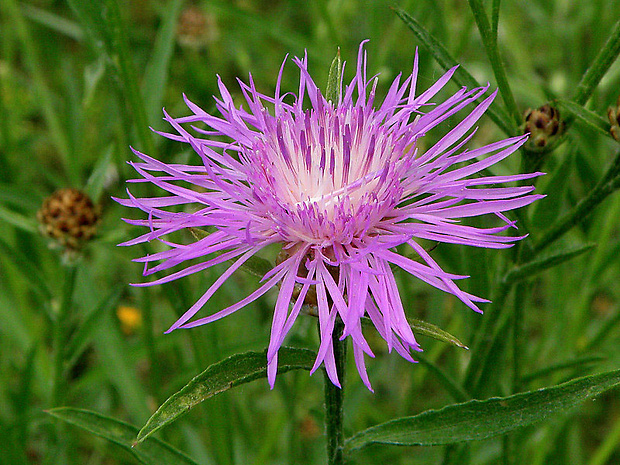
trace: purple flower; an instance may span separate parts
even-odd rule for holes
[[[149,232],[121,245],[132,245],[157,239],[171,248],[136,260],[145,263],[144,276],[197,259],[203,260],[145,285],[162,284],[228,261],[234,262],[169,330],[189,328],[215,321],[240,309],[279,285],[267,355],[269,384],[274,387],[278,351],[308,298],[315,300],[320,326],[320,345],[313,372],[323,363],[332,382],[339,386],[331,337],[338,316],[345,326],[341,338],[351,337],[356,366],[364,383],[371,390],[363,354],[374,356],[361,330],[361,317],[368,317],[391,349],[412,362],[410,350],[421,350],[408,323],[391,266],[395,266],[441,290],[452,294],[478,313],[476,302],[489,302],[460,290],[453,280],[467,277],[444,272],[419,241],[423,240],[503,249],[522,237],[498,235],[514,225],[503,213],[529,204],[542,196],[530,194],[534,187],[493,187],[498,184],[537,177],[540,173],[493,177],[479,173],[514,153],[528,136],[513,137],[474,150],[464,148],[475,132],[474,125],[492,103],[497,91],[475,104],[489,88],[461,89],[439,104],[430,101],[448,82],[457,68],[451,69],[429,88],[416,96],[418,62],[416,53],[412,74],[403,81],[397,75],[381,105],[375,103],[376,78],[366,79],[367,58],[361,42],[355,78],[339,92],[338,102],[327,101],[309,74],[307,57],[292,59],[301,71],[298,95],[281,93],[282,64],[273,97],[259,93],[251,76],[248,84],[238,81],[246,103],[238,108],[220,79],[221,98],[215,100],[220,116],[212,116],[187,99],[192,115],[180,118],[164,117],[177,133],[161,135],[190,145],[202,160],[199,165],[167,164],[134,150],[142,162],[131,163],[142,178],[133,182],[151,182],[170,194],[163,197],[117,199],[122,205],[139,208],[148,214],[148,219],[125,221],[150,228]],[[247,297],[211,315],[191,320],[223,283],[251,257],[274,242],[282,246],[284,258],[262,278],[261,285]],[[432,129],[474,104],[472,109],[433,146],[419,151],[417,142]],[[189,227],[212,227],[215,232],[190,244],[176,244],[163,239],[167,234]],[[496,214],[501,226],[485,229],[460,224],[459,218]],[[422,259],[418,262],[397,253],[394,248],[405,243]],[[191,126],[198,137],[186,131],[185,123],[202,123],[206,129]],[[184,211],[167,211],[165,207],[189,205]]]

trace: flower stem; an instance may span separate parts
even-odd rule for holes
[[[346,340],[340,342],[339,337],[344,327],[343,323],[338,319],[335,324],[332,335],[332,339],[337,372],[341,384],[341,388],[334,385],[329,378],[326,371],[324,371],[325,395],[325,422],[326,432],[328,465],[345,465],[344,450],[343,408],[346,355]]]
[[[58,312],[53,323],[53,379],[51,403],[53,407],[60,406],[65,390],[65,345],[67,341],[67,322],[71,313],[72,299],[77,271],[77,267],[73,265],[66,265],[65,279],[62,296]]]

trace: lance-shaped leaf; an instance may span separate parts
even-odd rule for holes
[[[129,452],[145,465],[165,465],[169,464],[182,465],[198,465],[193,460],[167,443],[155,438],[149,440],[147,444],[137,447],[133,447],[133,443],[138,430],[135,426],[107,417],[95,412],[81,409],[63,407],[46,411],[51,415],[70,424],[74,425],[120,446]]]
[[[136,439],[136,444],[141,442],[154,432],[173,421],[199,403],[209,398],[226,391],[236,386],[261,378],[265,378],[267,374],[267,363],[266,352],[251,352],[236,354],[222,361],[209,366],[206,370],[194,378],[184,387],[168,399],[151,417],[140,431]],[[311,370],[317,354],[309,349],[289,348],[284,347],[279,350],[278,361],[278,372],[283,373],[291,370],[300,369]]]
[[[577,379],[555,386],[502,398],[493,398],[481,401],[477,400],[451,405],[439,410],[430,410],[415,416],[396,419],[364,430],[346,441],[346,448],[351,451],[375,443],[412,446],[417,445],[428,446],[454,444],[468,441],[489,439],[546,419],[555,414],[566,412],[585,400],[598,395],[620,384],[620,370]]]

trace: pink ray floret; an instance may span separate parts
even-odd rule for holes
[[[340,91],[337,101],[327,101],[309,74],[307,57],[292,59],[300,70],[299,94],[281,94],[282,64],[273,97],[259,93],[251,76],[248,84],[239,81],[245,104],[238,107],[220,79],[220,98],[215,98],[219,116],[210,115],[185,98],[192,115],[180,118],[164,115],[175,133],[160,133],[170,139],[189,144],[200,158],[200,165],[167,164],[134,150],[140,161],[131,163],[141,177],[132,182],[150,182],[168,193],[161,197],[116,199],[120,204],[145,211],[147,219],[125,221],[149,228],[149,232],[122,244],[126,246],[159,239],[170,249],[135,260],[145,263],[145,275],[184,265],[182,269],[145,285],[165,283],[229,261],[229,267],[168,331],[211,323],[253,302],[272,288],[278,289],[267,356],[269,384],[273,387],[276,375],[278,351],[311,293],[319,320],[320,342],[314,370],[323,365],[333,384],[340,386],[335,363],[332,336],[338,318],[345,324],[341,338],[351,338],[356,366],[365,385],[371,389],[365,365],[365,355],[374,356],[361,330],[361,318],[368,317],[391,349],[412,362],[411,351],[421,350],[408,323],[393,272],[395,266],[438,289],[454,295],[474,311],[481,312],[477,304],[488,300],[463,292],[454,281],[465,277],[445,272],[421,244],[424,240],[489,248],[505,248],[523,237],[500,234],[515,226],[503,213],[526,206],[541,197],[521,183],[542,173],[494,176],[484,171],[521,148],[527,136],[514,137],[473,149],[464,148],[475,132],[477,123],[496,97],[496,91],[485,97],[488,86],[472,89],[463,88],[439,103],[431,100],[450,81],[454,68],[416,97],[418,61],[416,52],[412,74],[402,81],[400,74],[393,82],[381,104],[375,101],[377,78],[366,79],[366,55],[361,42],[354,79]],[[273,243],[282,245],[285,258],[264,276],[258,288],[243,299],[208,316],[194,318],[227,279],[254,255]],[[191,244],[176,244],[164,239],[167,234],[190,227],[210,229],[216,231]],[[464,115],[437,143],[422,151],[419,142],[430,130],[457,115]],[[492,214],[501,225],[487,229],[462,224],[459,219]],[[412,249],[419,261],[400,255],[394,248],[404,244]],[[517,187],[505,187],[503,183],[520,181]]]

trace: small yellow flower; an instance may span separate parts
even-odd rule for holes
[[[142,315],[140,310],[136,307],[120,305],[117,309],[116,313],[121,325],[121,329],[125,335],[129,336],[135,333],[135,331],[141,327],[142,323]]]

